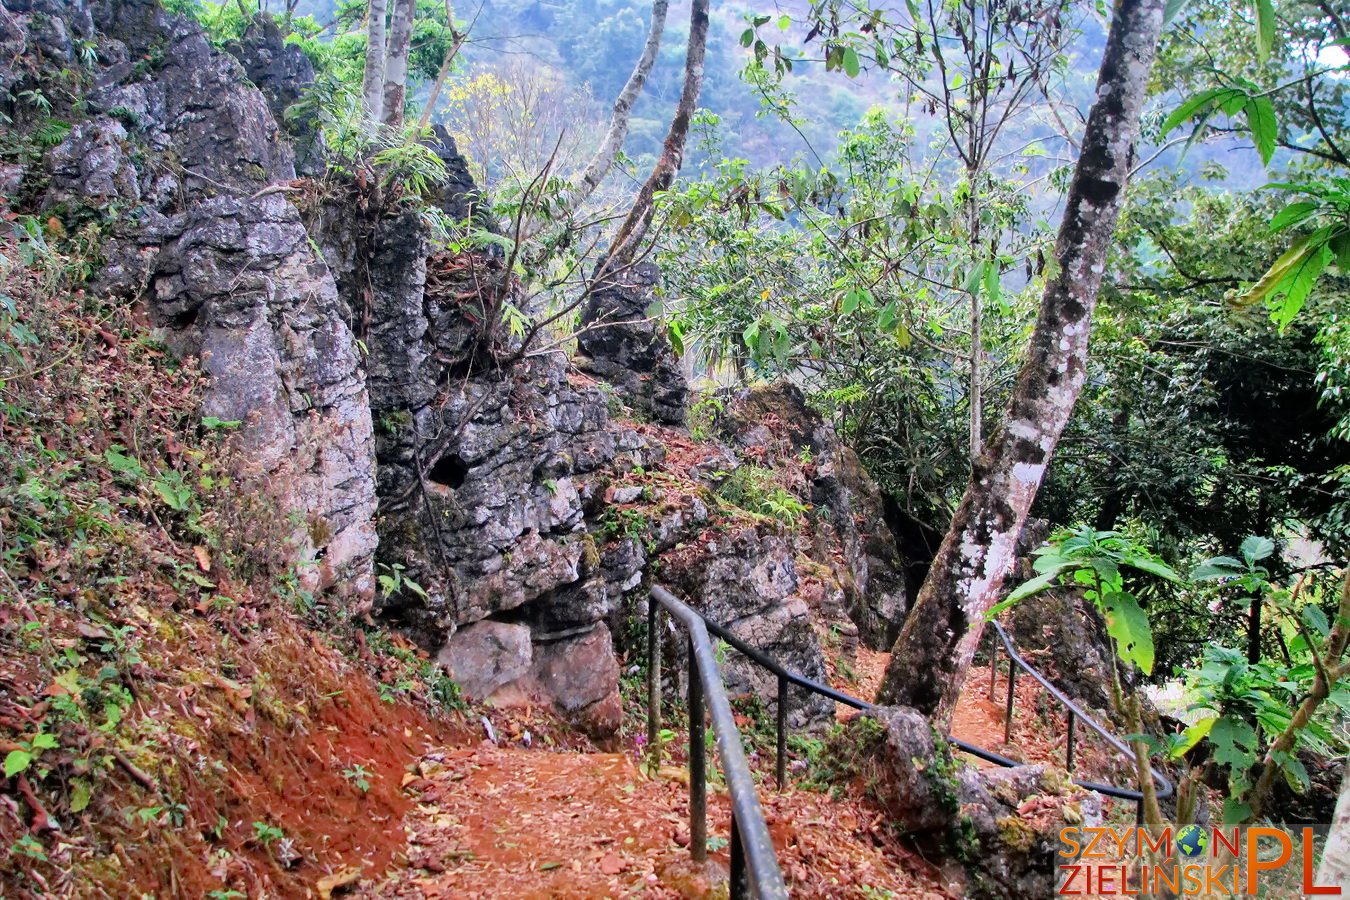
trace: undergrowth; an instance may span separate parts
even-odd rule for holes
[[[287,562],[286,539],[296,525],[272,509],[230,446],[237,424],[200,416],[201,378],[194,360],[178,361],[153,339],[130,307],[93,293],[83,282],[97,266],[98,224],[72,236],[0,210],[6,221],[0,243],[0,743],[5,779],[0,785],[0,894],[7,896],[235,896],[299,892],[342,862],[379,865],[399,853],[401,841],[372,834],[365,821],[401,812],[403,767],[439,726],[421,710],[461,707],[456,687],[404,640],[383,636],[366,641],[342,610],[303,590],[306,579]],[[309,628],[301,615],[330,628],[326,635]]]

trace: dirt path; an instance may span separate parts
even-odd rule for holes
[[[452,898],[661,898],[706,895],[712,883],[688,861],[687,786],[679,777],[646,778],[628,755],[562,752],[485,745],[428,755],[405,787],[418,805],[405,821],[409,839],[408,863],[359,895],[382,900],[448,900]],[[853,800],[833,801],[826,795],[798,790],[779,794],[766,789],[761,794],[782,867],[794,897],[866,897],[868,890],[890,891],[898,897],[945,897],[930,866],[901,847],[876,812]],[[712,860],[726,871],[729,816],[726,796],[710,789],[709,831]]]

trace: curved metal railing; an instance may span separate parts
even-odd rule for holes
[[[705,702],[710,717],[732,804],[730,848],[730,895],[733,899],[752,895],[763,900],[786,900],[787,893],[719,669],[704,617],[661,586],[652,586],[648,608],[648,743],[653,772],[659,767],[661,758],[661,609],[667,610],[688,632],[689,679],[688,684],[690,828],[690,850],[695,863],[707,860]]]
[[[993,700],[998,676],[997,662],[998,648],[1000,642],[1009,658],[1005,723],[1005,742],[1010,740],[1015,697],[1015,682],[1017,668],[1024,670],[1068,711],[1066,746],[1066,769],[1072,773],[1074,766],[1075,734],[1076,724],[1079,719],[1114,749],[1125,756],[1132,763],[1136,763],[1136,755],[1132,749],[1085,712],[1017,652],[1008,633],[998,621],[990,621],[998,641],[994,643],[990,663],[990,699]],[[1136,790],[1084,781],[1075,781],[1079,786],[1110,796],[1132,800],[1136,803],[1137,819],[1142,817],[1142,794]],[[1170,796],[1174,788],[1168,778],[1150,765],[1149,770],[1158,787],[1157,794],[1160,799]]]
[[[875,705],[837,690],[789,670],[702,613],[680,603],[705,625],[706,629],[753,662],[777,676],[776,743],[776,779],[780,790],[786,785],[786,736],[790,686],[795,686],[859,710],[874,709]],[[1006,631],[996,622],[991,622],[1012,663],[1009,667],[1008,716],[1005,725],[1005,741],[1010,739],[1016,668],[1021,668],[1039,682],[1046,691],[1068,710],[1067,767],[1072,772],[1076,722],[1080,720],[1132,763],[1136,761],[1134,751],[1084,711],[1017,653]],[[1136,805],[1136,819],[1142,816],[1142,793],[1133,789],[1084,780],[1074,780],[1075,785],[1104,795],[1133,801]],[[960,751],[1003,767],[1018,767],[1026,764],[950,736],[948,741]],[[653,652],[651,636],[656,630],[649,619],[649,679],[655,669],[656,699],[659,700],[659,652]],[[1173,785],[1163,774],[1150,766],[1150,771],[1158,785],[1159,799],[1171,796]],[[991,663],[991,700],[997,678],[996,658]],[[655,705],[649,696],[649,743],[655,740],[650,711]],[[659,591],[671,599],[676,599],[662,588],[653,588],[653,597]]]

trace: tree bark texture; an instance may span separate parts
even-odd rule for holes
[[[928,576],[898,638],[878,697],[880,703],[913,706],[946,728],[983,629],[984,616],[998,598],[1003,581],[1014,564],[1018,539],[1051,457],[1085,379],[1090,328],[1110,242],[1123,201],[1148,80],[1162,24],[1164,0],[1118,0],[1102,62],[1095,101],[1090,112],[1055,251],[1056,268],[1046,285],[1034,333],[1000,430],[988,440]]]
[[[1350,895],[1350,760],[1347,760],[1347,767],[1324,852],[1317,874],[1316,884],[1324,886],[1340,886],[1344,895]]]
[[[451,33],[451,43],[444,56],[436,78],[433,83],[418,123],[419,133],[428,127],[434,108],[452,67],[454,61],[463,45],[465,36],[459,33],[454,27],[453,8],[451,1],[446,0],[445,6],[447,26]]]
[[[402,128],[404,120],[408,66],[415,6],[416,0],[395,0],[395,6],[391,17],[385,65],[382,106],[383,110],[382,120],[385,124],[396,131]]]
[[[680,169],[689,128],[700,94],[704,71],[704,61],[709,20],[709,0],[693,0],[690,15],[690,26],[682,91],[660,156],[649,177],[640,190],[629,213],[612,243],[601,273],[615,271],[631,263],[653,217],[655,193],[669,189]]]
[[[387,0],[369,0],[367,24],[366,29],[367,44],[362,87],[364,110],[369,122],[379,122],[381,118],[385,63],[386,27]]]
[[[627,81],[614,104],[610,126],[604,140],[573,185],[568,201],[569,210],[575,210],[593,193],[611,167],[626,138],[633,108],[655,63],[661,42],[668,9],[668,0],[653,0],[650,27],[642,53]]]

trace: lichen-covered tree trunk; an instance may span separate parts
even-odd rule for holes
[[[1327,842],[1319,869],[1316,884],[1324,886],[1339,886],[1345,894],[1350,895],[1350,759],[1347,759],[1347,766]]]
[[[662,38],[668,7],[668,0],[654,0],[648,35],[641,55],[614,104],[610,127],[602,143],[574,184],[568,198],[569,208],[574,210],[590,196],[610,169],[627,136],[632,109],[656,60]]]
[[[364,110],[369,122],[379,122],[381,118],[385,65],[386,30],[385,21],[387,10],[387,0],[369,0],[366,31],[367,43],[362,86]]]
[[[404,119],[408,65],[416,0],[396,0],[390,23],[385,64],[382,106],[384,123],[396,131],[402,127]]]
[[[1107,254],[1133,161],[1141,110],[1162,23],[1164,0],[1118,0],[1102,62],[1095,102],[1090,112],[1055,251],[1056,268],[1045,289],[1035,330],[1001,427],[977,462],[959,507],[896,644],[879,696],[879,702],[910,706],[928,714],[946,728],[982,631],[983,622],[1014,562],[1018,539],[1051,457],[1085,379],[1090,328]]]
[[[669,189],[680,169],[688,132],[701,90],[709,19],[709,0],[693,0],[690,15],[690,26],[682,91],[660,156],[649,177],[640,190],[628,215],[616,234],[602,272],[613,272],[630,264],[653,218],[655,193]]]

